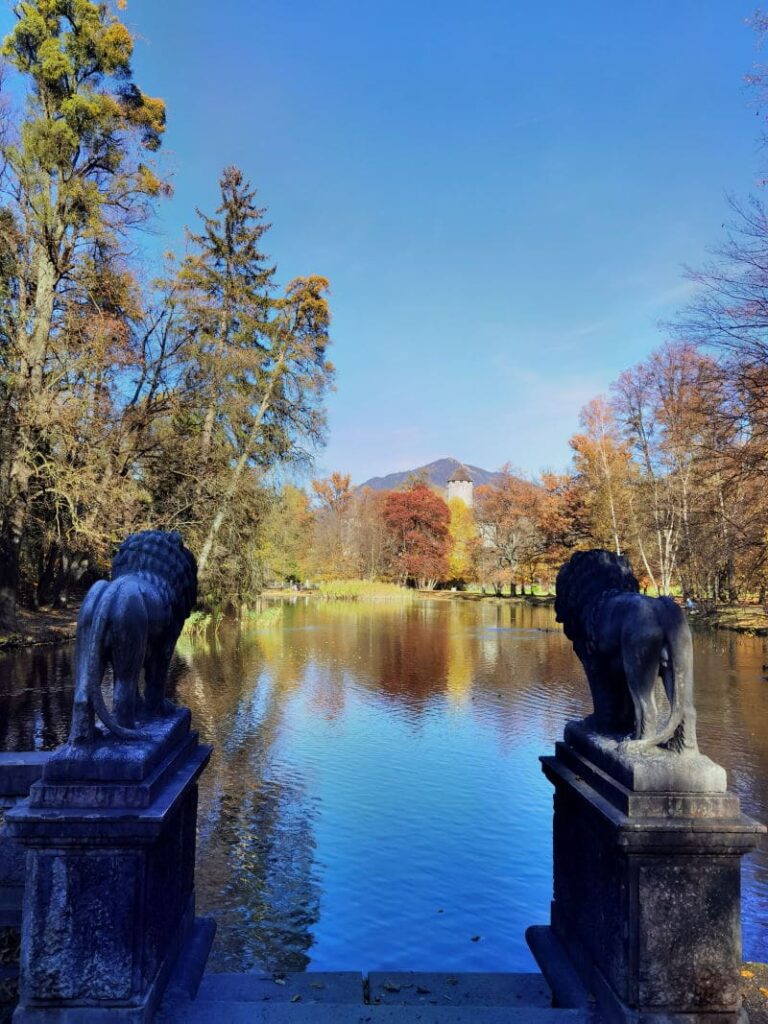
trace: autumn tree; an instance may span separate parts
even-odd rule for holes
[[[697,458],[708,437],[717,377],[713,363],[690,344],[667,344],[652,354],[648,359],[623,373],[614,387],[614,409],[637,461],[639,478],[634,490],[632,513],[637,525],[636,537],[644,568],[653,585],[663,594],[668,594],[682,567],[689,578],[683,580],[686,590],[693,589],[696,571],[692,560],[699,549],[695,523],[707,512],[706,491]]]
[[[220,179],[221,200],[215,216],[200,215],[203,231],[190,236],[191,251],[182,264],[178,279],[178,299],[196,349],[193,389],[197,396],[196,428],[201,458],[197,489],[202,498],[208,488],[198,561],[200,575],[205,579],[219,534],[248,474],[306,454],[305,446],[321,442],[325,425],[323,398],[334,371],[327,357],[330,316],[326,296],[329,282],[318,276],[293,279],[282,295],[276,295],[275,270],[260,249],[266,227],[253,190],[238,169],[229,166]]]
[[[531,577],[530,571],[543,549],[543,538],[537,523],[539,516],[538,505],[540,498],[536,485],[519,477],[507,466],[502,470],[500,483],[478,487],[475,497],[475,516],[480,536],[480,571],[482,578],[492,584],[497,594],[501,595],[505,584],[509,585],[511,594],[515,595],[517,583]]]
[[[307,579],[310,571],[310,550],[308,541],[312,536],[315,523],[315,516],[308,496],[304,490],[288,483],[280,491],[274,492],[260,532],[259,558],[263,566],[264,581],[270,583],[274,581],[299,583]]]
[[[585,547],[590,540],[589,516],[584,491],[577,476],[572,473],[558,473],[547,471],[541,473],[535,500],[531,503],[540,543],[537,561],[537,567],[543,583],[552,586],[560,567],[578,547]]]
[[[352,539],[356,556],[357,575],[364,579],[373,580],[384,578],[393,559],[392,536],[386,525],[384,514],[388,492],[367,487],[356,491],[354,498]]]
[[[400,582],[413,580],[422,588],[431,589],[448,575],[449,532],[450,514],[449,508],[443,499],[423,483],[418,482],[405,490],[388,492],[384,507],[384,521],[391,538],[392,550],[392,572]]]
[[[314,534],[312,538],[314,552],[313,559],[316,574],[324,578],[350,578],[358,576],[353,537],[353,514],[354,495],[350,475],[334,472],[327,478],[312,481],[312,488],[318,508],[315,518]]]
[[[623,554],[627,547],[630,528],[628,520],[633,469],[629,447],[621,432],[610,404],[603,397],[594,399],[583,408],[580,415],[581,431],[570,439],[570,445],[574,453],[574,468],[578,482],[582,488],[591,537],[598,546],[612,548],[616,554]]]
[[[48,433],[49,412],[56,395],[63,354],[60,347],[68,301],[90,268],[120,274],[120,254],[126,234],[149,215],[154,199],[167,190],[148,159],[159,147],[166,122],[163,101],[147,97],[133,80],[130,64],[134,40],[125,25],[102,4],[83,0],[28,0],[13,7],[17,23],[2,45],[5,58],[17,71],[26,93],[26,112],[19,132],[3,142],[1,155],[5,166],[1,259],[5,293],[0,321],[3,374],[2,400],[4,408],[0,473],[3,518],[0,524],[0,585],[14,592],[18,585],[20,560],[32,504],[44,490],[39,480],[53,442]],[[91,310],[98,313],[97,296],[92,297]]]
[[[449,575],[451,579],[461,581],[469,580],[473,575],[478,543],[478,535],[472,510],[460,497],[453,497],[448,502],[450,517],[449,531],[451,543],[449,562]]]
[[[347,515],[353,498],[353,492],[350,475],[334,471],[329,478],[312,480],[312,489],[322,509],[341,516]]]

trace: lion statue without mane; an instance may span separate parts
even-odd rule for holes
[[[135,724],[141,668],[145,673],[143,711],[146,716],[159,715],[171,709],[165,695],[167,671],[181,629],[195,602],[197,593],[197,569],[195,560],[177,532],[145,531],[127,537],[113,558],[111,582],[98,581],[88,591],[78,616],[75,661],[75,699],[69,743],[92,743],[96,736],[95,721],[96,717],[114,734],[122,738],[131,738],[137,735]],[[114,676],[113,707],[110,712],[104,701],[101,686],[107,664],[111,664]]]
[[[601,733],[628,735],[628,748],[637,749],[664,746],[677,752],[697,750],[693,696],[692,650],[691,634],[684,613],[670,597],[649,598],[639,593],[639,585],[626,558],[603,549],[575,553],[560,569],[557,577],[555,611],[586,672],[595,710],[588,723]],[[655,687],[660,675],[671,708],[667,724],[658,729]]]

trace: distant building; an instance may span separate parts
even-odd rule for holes
[[[463,466],[459,466],[452,474],[447,483],[447,493],[449,502],[452,498],[459,498],[470,508],[473,504],[473,492],[474,486],[473,481],[467,469]]]

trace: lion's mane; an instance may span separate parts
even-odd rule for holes
[[[626,557],[604,550],[594,549],[576,553],[559,570],[556,582],[555,608],[557,621],[562,623],[566,636],[572,641],[580,637],[592,638],[592,625],[600,606],[605,598],[615,593],[639,593],[639,584]]]
[[[150,581],[163,595],[170,609],[173,626],[179,629],[195,604],[197,596],[197,569],[194,557],[184,545],[180,534],[176,532],[144,531],[132,535],[123,542],[114,556],[112,564],[112,580],[131,574]]]

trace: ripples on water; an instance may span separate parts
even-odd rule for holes
[[[214,759],[201,784],[198,860],[198,909],[216,916],[220,928],[210,967],[214,969],[372,969],[515,970],[532,968],[522,933],[529,924],[548,921],[551,892],[551,789],[540,772],[538,756],[550,751],[566,720],[590,710],[580,668],[547,608],[447,601],[368,605],[298,602],[286,607],[282,625],[246,634],[224,633],[213,644],[182,642],[173,675],[177,698],[190,706],[202,737],[215,745]],[[725,766],[747,813],[768,822],[768,730],[765,725],[764,641],[722,633],[695,637],[700,742],[703,750]],[[50,748],[65,736],[71,700],[71,651],[61,648],[0,655],[0,749]],[[768,944],[762,924],[768,911],[768,857],[763,849],[745,861],[744,949],[750,957],[768,960]]]

